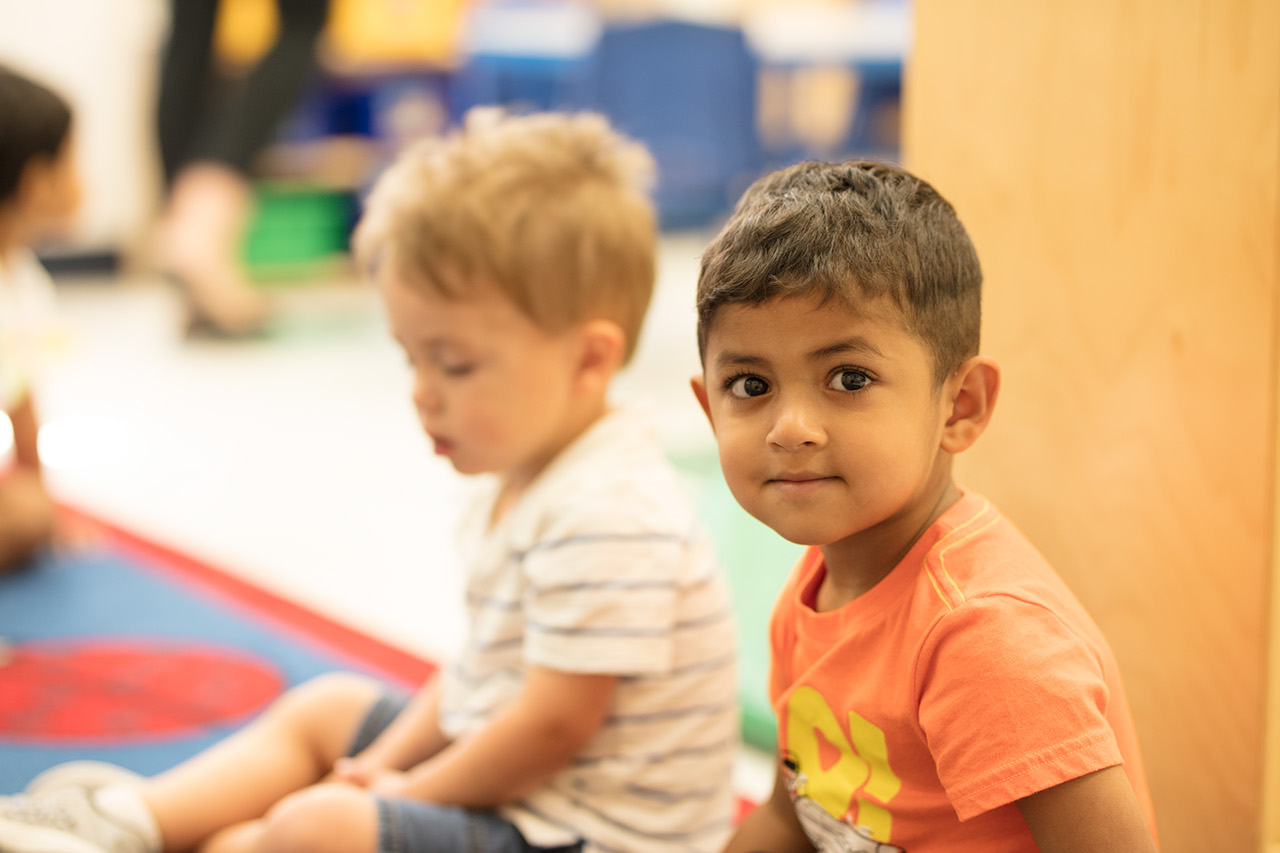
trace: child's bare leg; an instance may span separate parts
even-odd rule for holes
[[[264,828],[263,821],[259,819],[228,827],[215,833],[196,849],[196,853],[251,853],[261,848]]]
[[[230,827],[217,833],[198,848],[198,853],[376,853],[379,839],[378,813],[373,795],[364,790],[341,784],[323,784],[308,788],[287,797],[271,809],[264,818]]]
[[[379,684],[357,675],[334,675],[323,676],[287,692],[249,726],[177,767],[143,783],[140,794],[157,822],[166,851],[190,850],[221,830],[263,817],[281,799],[321,780],[346,752],[357,727],[382,692]],[[254,848],[237,848],[235,838],[228,835],[226,851]]]
[[[0,573],[18,565],[52,538],[55,521],[54,505],[38,474],[24,469],[18,469],[0,477]]]

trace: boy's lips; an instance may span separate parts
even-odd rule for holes
[[[778,474],[768,480],[765,484],[775,486],[786,494],[796,496],[807,495],[835,481],[838,477],[812,472],[795,472]]]
[[[434,436],[429,436],[433,446],[433,450],[436,455],[447,456],[451,454],[454,448],[453,442],[445,438]]]
[[[832,475],[806,471],[799,472],[788,472],[776,474],[769,479],[773,482],[801,482],[825,479],[835,479]]]

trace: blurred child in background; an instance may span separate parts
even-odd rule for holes
[[[53,289],[51,281],[29,246],[67,227],[78,207],[80,195],[70,108],[62,98],[45,87],[13,71],[0,67],[0,407],[12,424],[13,450],[10,462],[0,462],[0,573],[20,565],[53,535],[54,508],[43,482],[36,444],[38,422],[32,389],[41,356],[52,338]]]

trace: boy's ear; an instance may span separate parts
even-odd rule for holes
[[[1000,384],[1000,372],[998,364],[987,356],[974,356],[963,363],[947,381],[943,392],[950,398],[951,409],[943,428],[941,448],[951,454],[962,452],[973,445],[986,428],[994,411]]]
[[[714,435],[715,428],[709,403],[709,398],[704,380],[701,375],[696,375],[690,378],[690,385],[694,395],[698,401],[711,426]]]
[[[621,367],[626,347],[626,335],[617,323],[603,319],[596,319],[583,324],[580,330],[576,367],[579,381],[584,391],[605,391],[613,377]]]

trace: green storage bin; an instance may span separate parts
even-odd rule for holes
[[[346,260],[350,229],[356,202],[352,192],[302,184],[262,182],[256,185],[254,211],[243,241],[243,260],[252,278],[262,281],[312,277]]]

